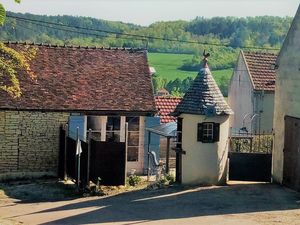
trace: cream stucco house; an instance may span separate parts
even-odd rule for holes
[[[234,70],[233,75],[230,82],[228,98],[228,103],[235,113],[230,120],[230,126],[232,127],[234,132],[245,131],[252,133],[271,133],[273,126],[274,97],[275,83],[275,73],[274,66],[277,55],[270,53],[246,52],[240,51],[235,69]]]
[[[300,7],[299,7],[283,45],[281,49],[276,63],[277,73],[276,81],[275,102],[274,125],[274,137],[273,160],[273,164],[272,173],[274,182],[282,183],[296,190],[300,191]]]
[[[175,109],[175,113],[178,117],[178,129],[177,168],[180,172],[176,175],[181,177],[177,180],[184,184],[219,184],[226,183],[226,170],[228,151],[229,121],[229,115],[233,113],[225,100],[212,75],[205,59],[204,59],[202,67],[194,81],[182,100]]]

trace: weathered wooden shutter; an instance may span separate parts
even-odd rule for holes
[[[213,142],[219,142],[220,132],[220,124],[218,123],[214,123],[213,132]]]
[[[181,149],[182,147],[182,124],[183,120],[182,118],[178,118],[177,121],[177,142],[176,147]]]
[[[202,123],[198,123],[197,134],[197,141],[199,141],[203,142],[203,124]]]
[[[181,183],[182,181],[182,155],[177,150],[176,155],[176,182]],[[177,142],[176,147],[181,150],[182,150],[182,132],[183,122],[183,118],[178,117],[177,122],[177,132],[178,130],[177,137]]]

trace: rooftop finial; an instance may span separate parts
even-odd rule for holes
[[[208,59],[208,58],[210,55],[210,53],[206,53],[205,49],[203,52],[203,57],[204,57],[202,61],[203,64],[202,65],[203,68],[208,68],[208,63],[207,65]]]

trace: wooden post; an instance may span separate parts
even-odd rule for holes
[[[169,159],[170,145],[170,137],[167,137],[167,144],[166,159],[166,172],[168,175],[169,171]]]
[[[151,137],[151,133],[152,132],[148,131],[148,145],[147,150],[148,162],[147,177],[147,181],[149,181],[150,175],[150,169],[151,171],[150,164],[150,147]]]
[[[90,165],[91,149],[91,136],[92,132],[91,131],[93,130],[89,129],[88,132],[88,148],[87,163],[87,186],[89,189],[90,185]]]
[[[125,125],[125,174],[124,178],[125,176],[124,184],[126,184],[127,170],[127,160],[128,144],[128,122],[126,122]]]
[[[68,138],[67,140],[68,134],[68,124],[66,124],[65,127],[65,135],[64,139],[65,137],[64,150],[64,180],[67,180],[67,142]]]
[[[77,187],[79,191],[80,188],[80,151],[79,149],[78,156],[77,171]],[[77,149],[79,141],[79,127],[77,127],[77,138],[76,151],[76,155],[77,153]]]

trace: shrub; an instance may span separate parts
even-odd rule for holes
[[[134,186],[138,185],[141,181],[141,177],[140,177],[136,175],[130,175],[128,179],[128,183],[130,186]]]

